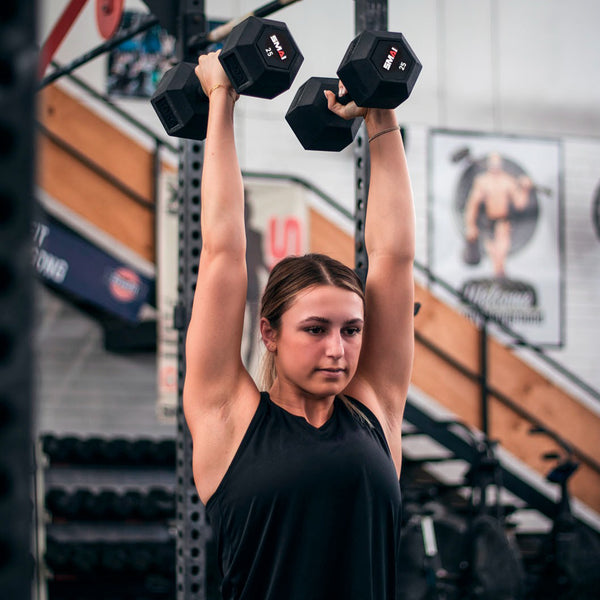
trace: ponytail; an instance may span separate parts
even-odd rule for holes
[[[265,349],[261,357],[258,373],[258,386],[261,391],[269,391],[273,385],[277,375],[276,370],[274,354]]]

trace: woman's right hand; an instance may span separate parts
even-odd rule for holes
[[[220,87],[224,88],[227,92],[235,101],[238,97],[218,58],[221,50],[198,56],[198,64],[195,68],[195,73],[199,80],[203,91],[209,99],[213,91]]]

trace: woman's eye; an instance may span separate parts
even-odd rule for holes
[[[316,326],[310,326],[312,327],[307,327],[306,330],[307,332],[312,334],[315,335],[321,334],[324,331],[322,327]]]
[[[356,327],[351,327],[353,328],[347,328],[346,331],[346,335],[353,336],[357,335],[361,332],[360,328]]]

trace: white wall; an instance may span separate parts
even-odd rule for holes
[[[600,140],[570,139],[565,142],[565,231],[566,235],[565,246],[566,280],[565,290],[567,343],[564,350],[552,353],[554,357],[593,385],[595,389],[600,390],[600,240],[595,234],[591,219],[591,200],[600,183]]]
[[[413,180],[419,232],[418,255],[425,261],[427,188],[426,135],[430,127],[564,138],[565,154],[566,280],[567,286],[566,347],[551,354],[600,390],[597,341],[600,337],[600,320],[596,313],[600,302],[600,241],[594,236],[590,220],[592,194],[600,179],[600,39],[596,32],[600,19],[599,0],[469,0],[389,0],[389,29],[404,33],[423,64],[423,71],[410,99],[398,109],[398,117],[409,129],[408,151]],[[237,105],[238,147],[242,169],[293,173],[312,181],[352,211],[354,198],[352,153],[350,149],[338,154],[304,152],[283,118],[297,88],[311,75],[333,76],[348,43],[354,35],[354,0],[302,0],[272,16],[287,22],[306,59],[291,90],[271,101],[243,98]],[[102,41],[96,30],[94,13],[95,3],[90,1],[55,57],[64,64]],[[207,16],[227,19],[249,11],[263,0],[205,0]],[[68,0],[40,0],[40,42],[45,39]],[[101,90],[105,84],[105,57],[101,57],[78,70],[78,74]],[[148,102],[120,102],[162,135],[161,127]],[[142,0],[125,0],[126,9],[146,10]]]

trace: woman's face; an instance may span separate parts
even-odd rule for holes
[[[361,347],[364,313],[362,300],[357,293],[330,285],[320,285],[308,288],[299,294],[282,317],[279,331],[274,335],[277,375],[280,386],[284,386],[297,393],[322,397],[338,394],[342,392],[355,374]]]

